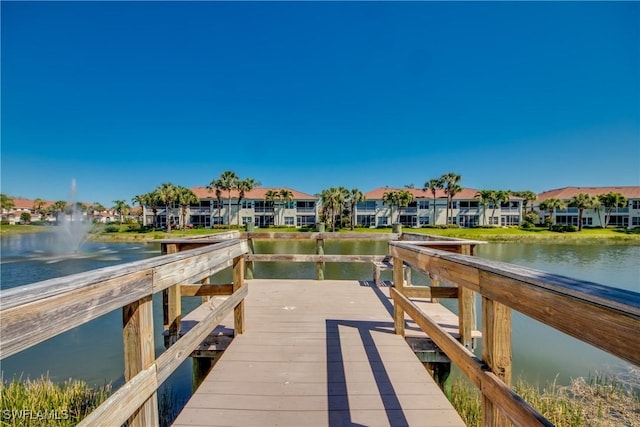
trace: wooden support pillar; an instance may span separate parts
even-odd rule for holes
[[[316,263],[316,279],[319,280],[324,280],[324,271],[325,263],[320,261]],[[319,255],[324,255],[324,241],[323,237],[318,237],[316,241],[316,254]]]
[[[477,329],[476,312],[475,292],[467,288],[460,286],[458,290],[458,303],[459,317],[458,315],[459,324],[460,342],[467,348],[473,351],[473,344],[472,331]],[[472,248],[469,244],[460,246],[460,253],[464,255],[471,255]]]
[[[140,372],[150,367],[155,361],[154,335],[153,328],[153,311],[152,296],[147,296],[135,302],[123,307],[123,328],[125,381],[129,381]],[[130,419],[128,425],[134,427],[159,426],[157,394],[155,392]]]
[[[163,305],[163,328],[166,333],[165,338],[165,346],[170,345],[175,341],[180,330],[181,314],[181,300],[180,285],[174,285],[162,291]],[[162,254],[171,254],[179,252],[180,248],[178,244],[162,244]]]
[[[512,364],[511,333],[511,310],[506,306],[483,297],[482,302],[483,339],[482,352],[482,359],[490,368],[507,386],[511,386]],[[482,406],[483,426],[499,427],[511,425],[509,421],[489,399],[483,397]]]
[[[233,291],[235,292],[245,285],[244,282],[244,278],[245,260],[244,255],[237,257],[233,259]],[[234,336],[236,336],[243,333],[245,327],[244,304],[244,299],[234,309]]]
[[[430,273],[429,276],[431,284],[431,287],[439,287],[440,285],[440,280],[438,276]],[[431,301],[433,303],[439,303],[439,298],[433,298],[432,296]]]
[[[199,282],[204,285],[208,285],[212,283],[211,282],[210,277],[206,277]],[[201,296],[201,302],[203,303],[207,302],[212,298],[209,296]]]
[[[404,282],[403,265],[403,261],[399,258],[393,257],[393,284],[397,291],[404,295]],[[395,333],[404,336],[405,327],[404,312],[400,305],[394,302],[394,325]]]
[[[254,261],[248,261],[246,264],[246,279],[250,280],[254,279],[254,268],[255,266]],[[252,256],[255,252],[254,245],[254,240],[248,236],[247,240],[248,246],[248,254]]]

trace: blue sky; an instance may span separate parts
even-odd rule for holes
[[[71,179],[77,179],[78,199],[111,206],[117,198],[127,201],[166,182],[187,186],[204,186],[226,169],[259,180],[266,187],[288,186],[312,194],[338,184],[367,191],[380,186],[422,185],[428,180],[451,171],[462,174],[462,186],[483,189],[527,189],[537,192],[564,186],[640,185],[640,3],[634,2],[401,2],[2,2],[1,7],[2,110],[1,115],[1,192],[14,196],[58,200],[68,198]]]

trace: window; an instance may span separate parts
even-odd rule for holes
[[[287,209],[294,209],[296,207],[295,202],[291,201],[287,201],[284,205],[284,208]],[[292,223],[291,225],[293,225]]]
[[[640,200],[631,200],[633,201],[629,201],[629,203],[632,209],[640,209]]]
[[[449,204],[449,208],[452,209],[456,209],[458,205],[458,202],[457,201],[453,201]]]
[[[418,203],[418,205],[419,209],[424,210],[430,209],[429,208],[429,201],[424,200],[420,200]]]
[[[311,226],[315,225],[316,219],[317,218],[313,215],[298,215],[296,218],[298,228],[299,227],[307,226]]]
[[[477,226],[479,222],[479,216],[477,215],[460,215],[459,218],[459,222],[460,226],[465,227],[470,227]]]
[[[492,225],[498,225],[499,223],[499,217],[495,216],[493,216],[489,218],[489,224]]]
[[[459,204],[460,208],[478,208],[479,206],[479,202],[477,201],[460,201]]]
[[[296,204],[296,208],[298,212],[314,212],[315,210],[315,202],[313,201],[297,201]]]
[[[583,217],[582,220],[582,225],[585,226],[589,226],[593,225],[593,219],[590,217]]]
[[[241,204],[242,209],[252,209],[253,207],[253,201],[247,200],[243,200]]]
[[[372,200],[370,201],[357,202],[356,206],[357,210],[361,212],[364,211],[375,211],[376,207],[376,202]]]
[[[520,219],[518,215],[502,215],[501,218],[501,225],[504,226],[519,225],[519,221]]]
[[[452,216],[454,217],[449,217],[449,224],[455,224],[459,223],[457,221],[457,216]]]
[[[388,217],[384,216],[378,218],[378,226],[384,226],[388,225]]]
[[[640,226],[640,217],[632,217],[632,225],[635,226]]]
[[[356,220],[356,224],[360,226],[369,227],[375,226],[375,215],[357,215]]]
[[[293,226],[294,224],[294,217],[290,216],[285,216],[284,219],[284,224],[287,226]]]
[[[431,224],[430,223],[430,217],[426,216],[423,216],[419,217],[419,226],[423,226]]]
[[[253,217],[242,217],[242,223],[245,225],[252,222],[253,221]]]

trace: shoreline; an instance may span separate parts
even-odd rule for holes
[[[554,232],[544,229],[523,230],[518,228],[503,228],[403,228],[404,232],[483,241],[498,243],[537,243],[560,244],[615,244],[640,245],[640,229],[629,230],[592,228],[574,232]],[[204,236],[231,231],[224,229],[177,230],[167,233],[163,231],[151,231],[147,232],[129,231],[107,232],[101,230],[91,233],[88,240],[93,242],[114,243],[153,243],[163,239]],[[14,235],[47,232],[52,232],[55,226],[18,225],[20,226],[3,226],[0,230],[0,239],[6,237]],[[378,229],[362,228],[356,228],[353,232],[368,233],[386,233],[391,232],[391,228]],[[256,232],[295,232],[300,230],[289,228],[271,228],[267,229],[256,229]],[[340,232],[352,232],[346,228]]]

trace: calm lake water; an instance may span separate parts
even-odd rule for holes
[[[115,311],[2,361],[1,369],[5,380],[20,376],[34,378],[47,373],[54,380],[77,378],[98,385],[113,383],[115,388],[123,383],[121,311]],[[640,292],[640,246],[618,245],[568,245],[508,243],[492,243],[478,247],[477,256],[503,261],[630,290]],[[160,255],[159,244],[119,243],[88,243],[75,255],[57,255],[50,250],[56,245],[53,234],[40,233],[5,237],[1,238],[1,287],[5,289],[51,278]],[[515,312],[513,318],[513,377],[522,376],[529,380],[543,384],[557,377],[559,383],[567,383],[571,378],[597,373],[625,372],[629,365],[617,358],[580,342]],[[315,278],[315,264],[257,263],[255,277],[266,278]],[[325,245],[325,254],[387,254],[386,242],[353,241],[340,243],[328,241]],[[370,264],[327,263],[325,273],[327,279],[345,278],[371,280],[372,270]],[[259,241],[256,245],[256,253],[314,253],[315,242],[286,242],[278,243]],[[188,359],[165,384],[178,400],[186,399],[191,391],[191,365]],[[161,298],[156,294],[154,301],[156,352],[163,352]],[[213,283],[231,281],[231,271],[224,271],[213,277]],[[184,298],[182,303],[185,311],[195,306],[197,299]],[[427,279],[414,272],[414,283],[426,283]],[[456,302],[448,301],[449,306],[455,310]],[[382,279],[390,279],[390,273],[386,272]]]

